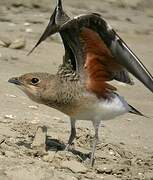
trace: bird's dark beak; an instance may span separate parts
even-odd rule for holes
[[[14,78],[11,78],[7,81],[10,83],[12,83],[16,85],[21,85],[21,83],[17,77],[12,77]]]

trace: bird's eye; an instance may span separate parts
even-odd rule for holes
[[[39,79],[37,78],[32,78],[31,81],[32,84],[35,85],[39,82]]]

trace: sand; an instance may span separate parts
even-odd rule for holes
[[[78,121],[77,126],[77,138],[74,144],[75,149],[68,153],[62,150],[68,139],[70,129],[69,118],[63,114],[55,110],[42,105],[38,105],[30,100],[18,89],[6,81],[11,77],[20,75],[27,72],[37,72],[41,71],[53,73],[56,72],[58,65],[62,62],[63,48],[58,36],[55,36],[42,43],[31,56],[26,56],[37,41],[47,24],[50,14],[50,9],[53,9],[55,1],[47,0],[40,1],[24,0],[17,1],[15,0],[0,0],[0,88],[0,99],[1,103],[0,108],[0,180],[81,180],[94,179],[98,180],[102,179],[111,180],[121,179],[129,180],[142,179],[149,180],[153,179],[153,94],[134,78],[135,86],[132,87],[118,83],[117,84],[119,91],[126,99],[131,104],[151,118],[140,117],[128,114],[109,121],[102,122],[100,130],[100,141],[97,147],[95,164],[94,168],[90,168],[88,164],[92,141],[94,133],[91,123],[84,121]],[[133,50],[153,75],[153,10],[153,0],[144,1],[140,0],[131,1],[117,0],[74,1],[64,0],[64,7],[71,16],[87,12],[99,12],[114,28]],[[36,149],[32,149],[32,143],[38,126],[43,126],[47,127],[47,150],[41,153]],[[19,49],[7,47],[12,44]]]

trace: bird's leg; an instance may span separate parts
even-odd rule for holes
[[[65,150],[68,150],[70,146],[71,144],[72,146],[72,143],[76,136],[76,130],[75,126],[76,120],[72,118],[70,118],[71,128],[71,132],[69,137],[68,144],[66,146]]]
[[[92,151],[90,161],[91,166],[93,167],[95,159],[95,155],[96,147],[97,144],[99,139],[98,134],[99,127],[100,123],[100,121],[95,121],[97,122],[93,121],[93,125],[95,130],[95,135],[93,141]]]

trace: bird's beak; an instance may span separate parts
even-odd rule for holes
[[[12,84],[19,85],[20,87],[21,83],[17,77],[12,77],[14,78],[11,78],[7,81],[10,83],[14,83]]]

